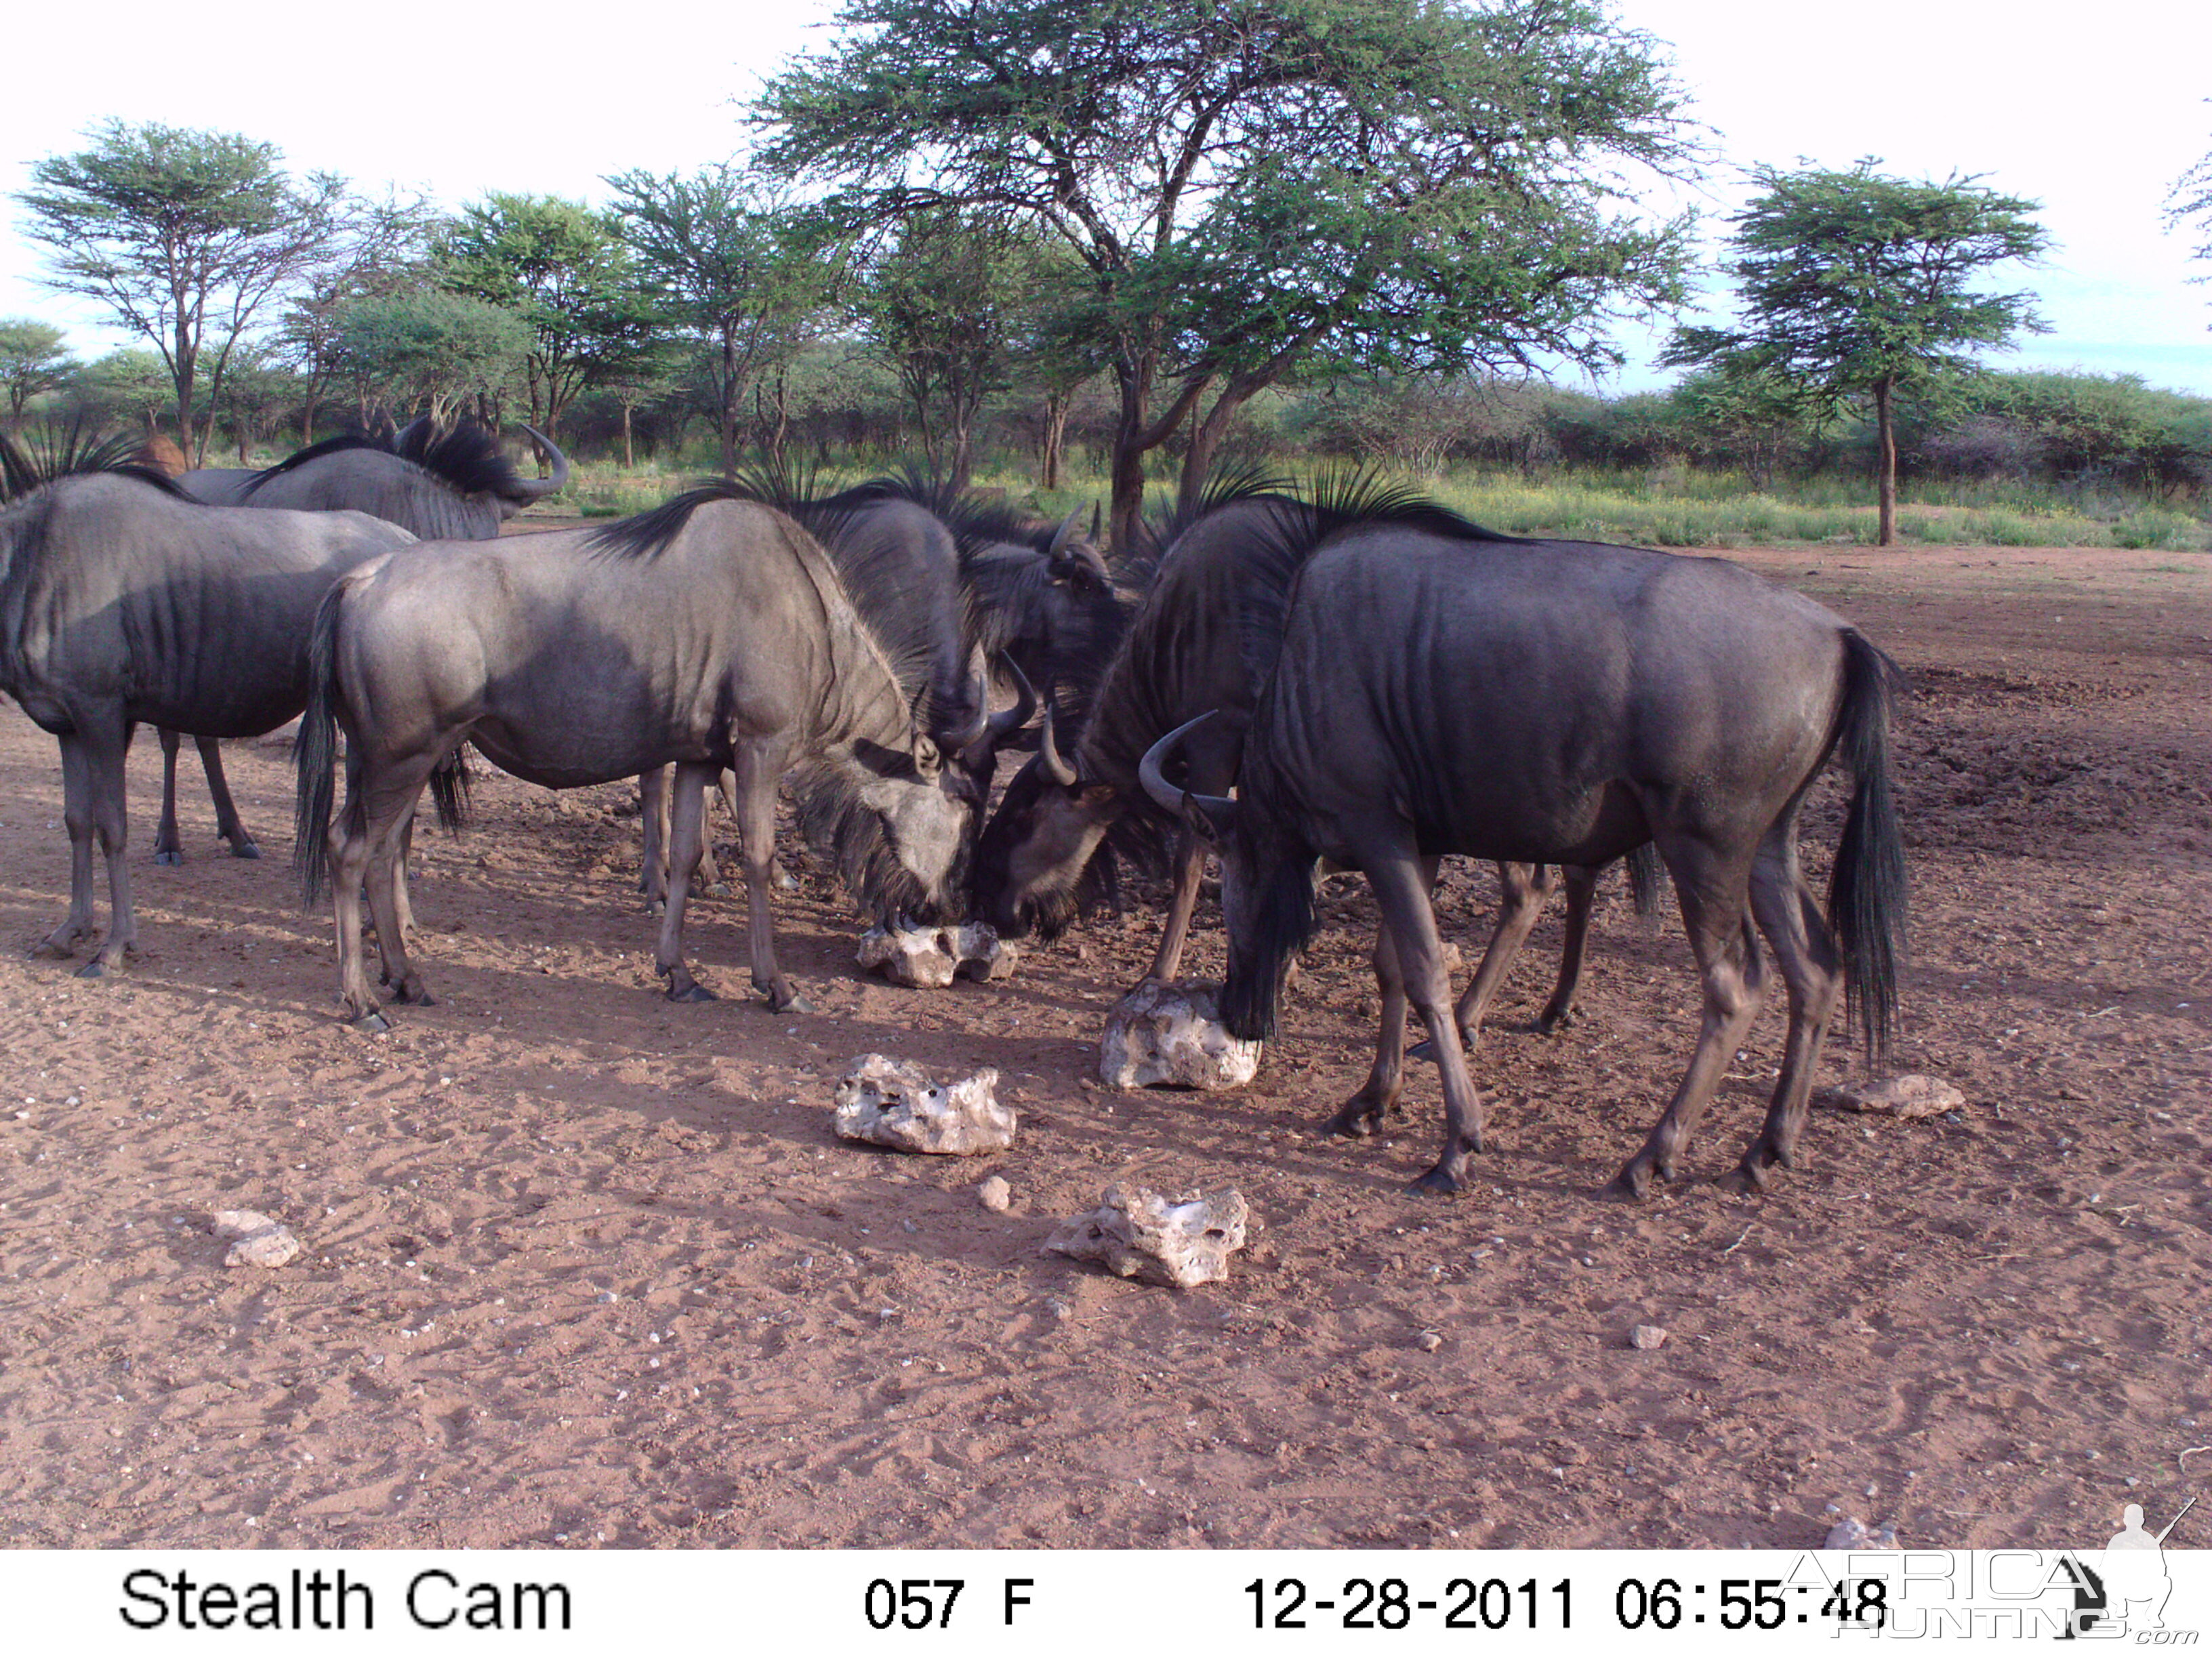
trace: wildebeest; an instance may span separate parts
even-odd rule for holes
[[[1139,777],[1143,753],[1167,731],[1212,709],[1223,717],[1194,732],[1185,750],[1189,786],[1202,793],[1225,793],[1236,775],[1243,728],[1259,688],[1246,657],[1249,588],[1272,580],[1273,550],[1285,537],[1318,533],[1396,498],[1376,484],[1356,477],[1325,485],[1308,501],[1276,480],[1231,477],[1211,491],[1190,518],[1156,532],[1167,545],[1146,596],[1096,695],[1091,718],[1072,757],[1062,752],[1050,708],[1037,758],[1014,777],[978,846],[975,879],[980,911],[1000,932],[1016,938],[1035,928],[1052,937],[1073,917],[1083,871],[1110,836],[1139,863],[1157,866],[1173,846],[1174,892],[1163,934],[1146,978],[1169,980],[1176,975],[1199,890],[1206,847],[1175,814],[1154,806]],[[1456,1017],[1471,1043],[1486,1006],[1538,917],[1552,879],[1541,867],[1500,863],[1504,901],[1496,929]],[[1570,922],[1558,985],[1537,1024],[1548,1032],[1568,1016],[1578,977],[1596,871],[1569,870]],[[1397,1097],[1403,1056],[1402,1001],[1393,1002],[1385,977],[1384,1021],[1373,1071],[1352,1104],[1380,1113]],[[1655,872],[1632,866],[1639,908],[1647,908]]]
[[[410,532],[364,514],[260,511],[205,507],[181,495],[162,475],[118,465],[41,482],[20,454],[7,454],[12,501],[0,515],[0,686],[60,743],[73,872],[70,911],[40,948],[64,956],[92,933],[93,838],[96,831],[107,862],[112,915],[107,938],[82,975],[94,977],[116,969],[137,939],[125,851],[124,761],[135,724],[143,721],[221,738],[260,735],[297,715],[307,698],[307,634],[318,602],[339,574],[369,558],[413,541]]]
[[[426,544],[365,568],[334,587],[313,625],[313,690],[299,746],[299,850],[310,901],[331,872],[344,1006],[356,1024],[381,1022],[362,967],[359,892],[365,869],[387,979],[400,1003],[428,1000],[393,917],[398,841],[426,780],[465,739],[514,775],[554,788],[601,783],[677,764],[669,896],[655,958],[673,1000],[707,999],[681,958],[681,921],[699,845],[702,792],[724,766],[736,771],[753,981],[778,1011],[803,1006],[773,953],[768,884],[778,781],[794,765],[801,824],[812,840],[830,845],[854,894],[878,915],[938,915],[959,908],[978,800],[959,750],[993,738],[981,715],[950,721],[930,702],[931,678],[945,648],[931,618],[875,586],[871,567],[833,558],[795,522],[723,483],[689,491],[653,512],[608,526],[471,544]],[[332,824],[334,732],[346,735],[347,803]]]
[[[1764,1126],[1739,1166],[1749,1186],[1796,1157],[1817,1054],[1840,991],[1856,1002],[1870,1055],[1887,1047],[1893,1020],[1905,866],[1888,775],[1887,723],[1894,664],[1853,627],[1822,606],[1724,562],[1620,547],[1496,538],[1437,507],[1413,502],[1328,534],[1279,533],[1270,552],[1277,579],[1255,599],[1252,641],[1275,643],[1243,744],[1235,800],[1170,785],[1163,763],[1194,732],[1179,727],[1148,751],[1140,769],[1154,800],[1205,827],[1220,852],[1230,944],[1222,1017],[1238,1037],[1271,1036],[1285,969],[1312,932],[1315,860],[1323,857],[1367,874],[1390,940],[1376,963],[1427,1022],[1442,1073],[1447,1124],[1443,1155],[1418,1184],[1452,1191],[1482,1145],[1480,1106],[1453,1020],[1429,892],[1442,854],[1596,866],[1652,840],[1671,874],[1703,984],[1705,1018],[1689,1067],[1667,1109],[1615,1184],[1633,1196],[1674,1172],[1684,1141],[1762,1002],[1763,976],[1753,927],[1769,940],[1789,990],[1790,1021],[1783,1063]],[[1838,750],[1856,778],[1825,917],[1800,872],[1796,830],[1806,792]],[[1354,1103],[1331,1127],[1356,1134],[1374,1127]]]
[[[208,504],[298,510],[364,512],[407,530],[421,539],[484,539],[499,536],[503,522],[566,485],[568,460],[542,433],[523,428],[552,464],[547,480],[524,480],[487,430],[465,419],[441,433],[425,416],[387,441],[362,434],[342,435],[309,447],[267,469],[187,471],[176,480],[185,493]],[[258,858],[259,851],[233,805],[215,738],[198,734],[196,741],[217,815],[217,833],[240,858]],[[155,862],[177,865],[184,860],[174,796],[179,733],[165,726],[158,732],[164,756],[163,807],[155,844]],[[261,648],[234,640],[231,648]]]

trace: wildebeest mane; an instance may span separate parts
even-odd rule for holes
[[[1441,504],[1416,487],[1364,468],[1322,474],[1297,494],[1297,512],[1273,515],[1268,526],[1254,539],[1241,594],[1240,630],[1242,648],[1255,686],[1263,683],[1273,668],[1298,574],[1313,556],[1338,536],[1356,529],[1401,526],[1461,543],[1527,544],[1527,539],[1487,530]]]
[[[390,455],[417,465],[461,495],[490,495],[518,502],[528,500],[518,471],[489,430],[465,418],[443,432],[434,431],[428,422],[416,422],[396,438],[351,432],[320,441],[254,475],[241,489],[240,500],[246,500],[269,481],[325,455],[361,448]]]
[[[0,433],[0,503],[15,501],[64,477],[112,474],[148,484],[179,501],[194,501],[167,474],[143,462],[143,441],[125,433],[100,439],[77,422],[64,430],[49,427],[40,441],[27,444]]]
[[[927,621],[903,602],[903,593],[864,558],[841,557],[837,545],[813,531],[805,517],[790,513],[781,501],[763,495],[755,477],[706,479],[647,512],[611,522],[595,532],[587,545],[593,550],[613,557],[649,559],[666,550],[701,507],[715,501],[736,501],[781,511],[811,532],[838,579],[840,588],[884,656],[910,704],[919,697],[926,702],[935,642],[928,637]]]
[[[880,814],[865,802],[860,791],[876,775],[848,756],[824,754],[805,761],[793,770],[792,781],[797,827],[806,843],[832,858],[846,889],[871,916],[889,925],[902,915],[919,915],[931,901],[921,882],[898,860]]]

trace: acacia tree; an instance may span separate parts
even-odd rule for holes
[[[2005,347],[2020,331],[2042,331],[2027,293],[1978,293],[1972,285],[1992,265],[2036,258],[2048,245],[2048,234],[2028,216],[2041,204],[1978,187],[1975,176],[1915,183],[1875,174],[1876,159],[1863,158],[1850,171],[1753,169],[1758,194],[1733,220],[1735,258],[1725,267],[1741,286],[1741,326],[1679,328],[1660,358],[1666,365],[1709,365],[1735,375],[1778,377],[1830,411],[1859,399],[1872,404],[1878,431],[1879,544],[1894,543],[1896,457],[1894,403],[1899,392],[1924,386],[1971,366],[1975,349]]]
[[[2208,152],[2175,181],[2166,200],[2166,220],[2169,231],[2193,225],[2192,234],[2200,239],[2189,257],[2212,264],[2212,152]],[[2212,283],[2212,273],[2191,280]]]
[[[296,187],[283,170],[277,149],[232,134],[110,120],[94,131],[92,148],[33,163],[34,188],[16,196],[31,216],[25,234],[50,254],[46,285],[59,293],[97,301],[160,351],[175,390],[181,447],[201,465],[230,356],[261,307],[328,258],[349,199],[343,181],[333,175],[315,173]]]
[[[1684,224],[1641,222],[1626,196],[1637,168],[1674,168],[1690,155],[1677,93],[1652,40],[1613,21],[1595,0],[1492,0],[1480,7],[1427,0],[1023,0],[947,8],[937,0],[847,0],[835,42],[769,83],[757,108],[764,163],[791,177],[838,185],[830,205],[858,223],[879,223],[944,207],[992,208],[1032,222],[1078,252],[1094,291],[1088,325],[1116,380],[1121,402],[1112,462],[1114,534],[1127,539],[1141,513],[1146,457],[1191,421],[1182,486],[1194,493],[1243,404],[1296,367],[1412,369],[1527,362],[1546,354],[1589,365],[1615,362],[1602,331],[1613,315],[1677,298]]]
[[[720,162],[692,174],[659,176],[640,170],[605,178],[617,194],[611,208],[620,234],[659,289],[665,313],[708,343],[715,353],[714,394],[722,471],[736,470],[741,414],[747,390],[813,337],[843,262],[842,252],[775,183],[732,164]]]
[[[868,339],[892,368],[916,415],[931,465],[945,472],[955,489],[964,489],[971,470],[975,422],[986,398],[1009,385],[1052,272],[1035,239],[992,216],[944,209],[908,216],[865,270],[858,283],[855,307]]]
[[[25,406],[31,398],[64,386],[82,366],[68,351],[62,330],[28,318],[0,318],[0,387],[5,387],[10,428],[20,431]]]
[[[612,217],[564,198],[492,192],[447,227],[437,240],[437,256],[446,287],[518,313],[533,331],[533,343],[525,360],[532,422],[554,436],[562,414],[578,394],[627,369],[639,352],[649,349],[658,315],[653,295],[639,274]]]
[[[345,234],[329,262],[301,282],[276,331],[278,350],[302,378],[301,417],[302,444],[313,445],[316,413],[331,383],[342,373],[342,327],[348,307],[364,299],[389,299],[435,286],[435,277],[428,269],[428,245],[438,218],[422,197],[389,191],[382,199],[356,203]]]

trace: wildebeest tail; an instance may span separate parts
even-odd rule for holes
[[[1839,720],[1836,751],[1851,769],[1856,781],[1832,877],[1827,913],[1845,962],[1847,1009],[1856,1012],[1869,1065],[1885,1059],[1893,1035],[1898,968],[1904,945],[1906,880],[1903,848],[1891,781],[1888,733],[1893,683],[1900,677],[1895,663],[1854,629],[1845,630],[1845,696]]]
[[[471,775],[465,763],[466,745],[459,745],[430,772],[428,784],[439,826],[448,832],[458,832],[466,828],[471,813]]]
[[[346,582],[341,580],[324,596],[311,626],[308,645],[309,692],[295,751],[296,777],[295,865],[300,873],[303,902],[312,908],[322,899],[328,873],[328,836],[334,807],[336,743],[336,637]]]
[[[1664,886],[1665,869],[1656,842],[1647,841],[1628,854],[1626,860],[1635,913],[1640,917],[1650,917],[1656,910]]]
[[[1221,995],[1221,1016],[1227,1031],[1241,1040],[1271,1040],[1274,1036],[1281,989],[1290,963],[1309,940],[1314,929],[1315,860],[1310,857],[1282,859],[1273,872],[1261,880],[1253,930],[1254,947],[1249,972],[1240,973],[1233,953]]]

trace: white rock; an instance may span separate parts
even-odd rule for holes
[[[1243,1247],[1250,1218],[1249,1206],[1234,1188],[1212,1194],[1197,1191],[1170,1200],[1146,1188],[1108,1188],[1098,1209],[1068,1218],[1047,1241],[1044,1249],[1075,1259],[1097,1261],[1116,1274],[1183,1288],[1228,1277],[1228,1255]]]
[[[215,1212],[211,1230],[218,1238],[235,1240],[225,1258],[225,1266],[274,1268],[285,1265],[300,1253],[301,1244],[289,1230],[264,1214],[252,1211],[224,1211]]]
[[[1906,1074],[1877,1083],[1845,1085],[1820,1091],[1814,1103],[1826,1108],[1912,1120],[1923,1119],[1965,1106],[1966,1097],[1957,1087],[1940,1079],[1923,1074]]]
[[[1238,1088],[1252,1080],[1260,1065],[1263,1045],[1231,1037],[1218,1021],[1218,986],[1205,981],[1170,984],[1149,981],[1125,997],[1110,1012],[1101,1043],[1100,1077],[1108,1085],[1119,1089],[1164,1084],[1212,1091]]]
[[[1005,1213],[1011,1208],[1012,1196],[1010,1185],[1003,1177],[994,1175],[981,1182],[978,1189],[979,1202],[985,1210],[997,1213]]]
[[[920,1066],[872,1053],[855,1061],[835,1089],[835,1128],[842,1137],[916,1152],[968,1156],[1005,1150],[1013,1143],[1017,1124],[1013,1109],[995,1101],[996,1068],[988,1068],[950,1085],[939,1086]]]
[[[863,933],[856,949],[856,961],[863,969],[880,972],[896,983],[922,988],[942,988],[959,977],[987,981],[1010,976],[1019,957],[1017,947],[1001,942],[990,927],[979,923],[945,927],[890,930],[879,925]]]
[[[1648,1324],[1637,1324],[1631,1331],[1629,1340],[1631,1347],[1641,1351],[1654,1351],[1662,1346],[1668,1339],[1668,1333],[1662,1328]]]
[[[1866,1522],[1854,1516],[1847,1516],[1830,1529],[1822,1547],[1832,1550],[1895,1550],[1898,1545],[1894,1522],[1877,1528],[1869,1528]]]

